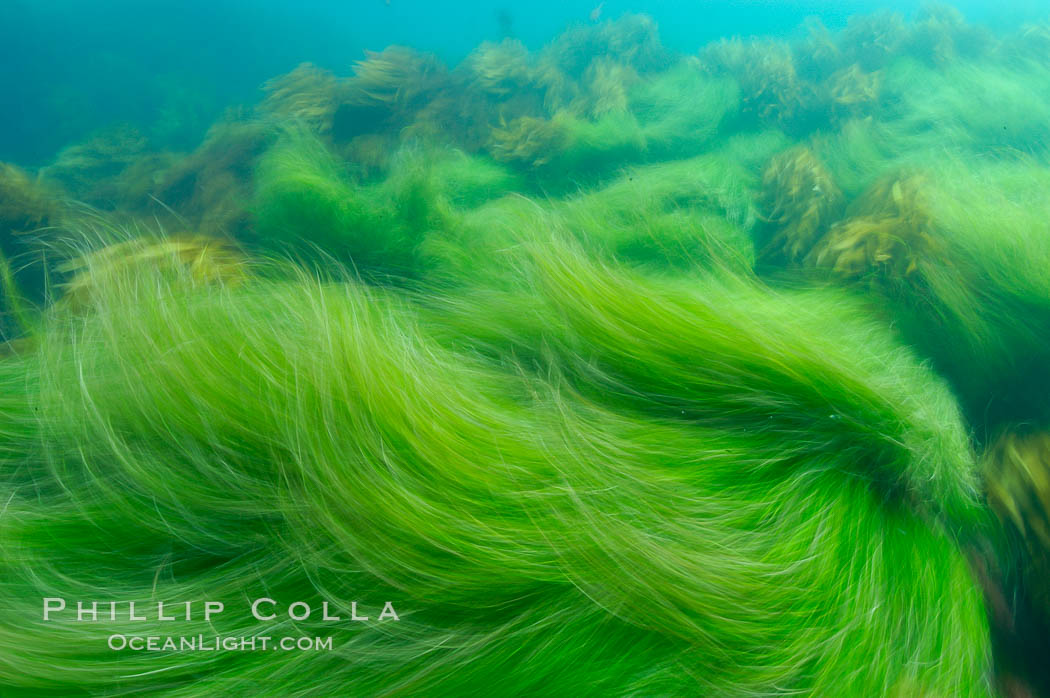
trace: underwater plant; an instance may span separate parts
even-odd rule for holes
[[[773,693],[884,695],[907,689],[958,696],[988,696],[987,630],[980,598],[955,540],[978,515],[971,457],[954,404],[944,387],[842,294],[827,289],[786,298],[749,283],[661,280],[594,263],[572,245],[541,239],[517,260],[528,270],[507,282],[525,293],[436,296],[426,312],[393,291],[290,274],[286,280],[255,279],[235,287],[200,285],[177,292],[163,273],[134,275],[99,291],[93,312],[72,323],[62,308],[52,309],[36,352],[0,368],[36,377],[11,385],[31,411],[0,398],[6,440],[0,456],[35,485],[7,499],[0,560],[15,635],[2,632],[0,682],[19,691],[150,691],[201,697],[265,684],[267,692],[472,694]],[[327,604],[343,622],[323,621],[319,612],[295,623],[297,633],[336,636],[340,643],[326,652],[112,653],[106,635],[281,635],[288,619],[256,620],[247,604],[262,597]],[[75,599],[103,587],[117,598],[173,600],[176,620],[118,618],[103,625],[76,623],[68,613],[39,622],[41,596]],[[527,372],[500,359],[513,353],[549,360],[544,373]],[[203,597],[226,604],[209,618],[179,602]],[[369,621],[349,621],[353,600]]]
[[[992,148],[1009,154],[1015,151],[1036,153],[1047,145],[1046,123],[1050,116],[1050,74],[1042,64],[1021,60],[1008,64],[989,62],[956,61],[946,68],[934,69],[912,60],[900,60],[884,72],[884,92],[896,106],[885,118],[890,128],[924,144],[928,148],[962,147],[981,153]],[[923,84],[923,90],[915,90],[915,84]]]
[[[383,105],[392,109],[405,109],[419,104],[431,90],[441,86],[446,69],[434,56],[421,54],[410,48],[399,46],[392,46],[380,52],[366,52],[367,59],[354,63],[354,76],[349,80],[348,88],[349,101],[354,104],[367,105]]]
[[[832,105],[832,109],[839,115],[854,115],[868,111],[878,102],[881,82],[881,77],[879,73],[868,73],[862,70],[858,64],[854,64],[831,75],[828,80],[828,98]]]
[[[534,80],[532,61],[528,50],[519,40],[507,38],[498,43],[483,42],[469,54],[458,69],[466,72],[472,85],[487,95],[498,99],[506,98],[529,88]]]
[[[816,134],[810,139],[810,145],[848,199],[859,198],[877,182],[898,172],[923,170],[930,162],[935,162],[947,154],[935,132],[917,133],[907,131],[899,121],[884,121],[868,115],[863,117],[844,118],[835,130]]]
[[[415,150],[407,148],[400,152],[391,173],[393,180],[388,186],[405,177],[406,171],[422,172],[431,182],[436,193],[458,208],[472,209],[488,201],[525,188],[523,180],[508,168],[482,155],[469,154],[461,150],[429,148]]]
[[[543,107],[546,114],[550,115],[569,108],[572,103],[578,99],[581,89],[579,82],[565,73],[563,69],[547,54],[542,54],[538,57],[535,72],[535,81],[538,88],[543,92]]]
[[[489,154],[497,161],[513,164],[533,172],[545,184],[557,189],[572,187],[582,179],[591,180],[601,179],[617,168],[637,162],[644,158],[647,146],[643,129],[631,113],[611,113],[594,120],[579,118],[563,110],[550,119],[522,117],[491,130],[487,149]]]
[[[530,54],[521,42],[509,38],[499,43],[484,42],[468,55],[450,74],[445,88],[430,95],[400,134],[403,141],[423,142],[432,145],[457,147],[473,152],[483,150],[491,129],[509,120],[524,117],[543,117],[550,114],[545,108],[546,88]]]
[[[561,121],[532,117],[520,117],[508,123],[504,123],[490,132],[487,150],[496,161],[519,164],[533,169],[547,164],[561,151],[567,147],[569,136]]]
[[[812,19],[795,38],[721,39],[682,57],[662,46],[655,21],[641,14],[602,22],[600,4],[589,25],[576,24],[536,52],[512,36],[480,44],[455,66],[407,45],[366,52],[347,78],[306,63],[265,83],[260,104],[227,113],[192,152],[155,134],[192,132],[193,88],[164,97],[158,127],[116,128],[67,149],[40,173],[0,163],[0,602],[0,695],[54,695],[637,695],[991,696],[1042,672],[1050,614],[1050,380],[1050,79],[1047,25],[1029,25],[1013,36],[969,23],[954,9],[932,4],[908,21],[888,12],[853,17],[836,32]],[[275,637],[289,632],[337,641],[321,652],[115,652],[107,636]],[[74,599],[96,599],[102,591],[149,607],[148,617],[77,623]],[[56,622],[39,618],[43,598],[69,600]],[[30,242],[49,256],[26,275]],[[303,619],[289,614],[292,599],[312,606]],[[209,618],[199,599],[226,605]],[[253,598],[278,615],[254,615]]]
[[[216,122],[196,150],[178,160],[163,172],[142,209],[166,223],[168,229],[189,229],[208,236],[217,237],[229,236],[244,238],[248,236],[251,225],[250,208],[253,173],[260,156],[275,139],[273,127],[234,111],[227,114],[225,119]]]
[[[799,74],[814,82],[822,82],[829,76],[846,67],[845,59],[836,39],[837,39],[819,18],[811,17],[804,21],[805,36],[792,45],[794,58]]]
[[[908,28],[902,17],[898,14],[887,10],[881,10],[870,14],[853,15],[847,20],[847,24],[838,37],[838,43],[846,64],[858,63],[864,70],[871,72],[883,68],[895,57],[900,55],[902,45],[908,40]]]
[[[731,142],[726,152],[716,152],[679,161],[636,165],[590,189],[564,192],[562,197],[537,200],[520,195],[489,197],[487,202],[475,208],[460,210],[456,224],[434,231],[422,242],[421,253],[426,259],[426,279],[439,280],[443,288],[459,288],[482,282],[501,288],[506,275],[499,270],[510,252],[536,236],[557,231],[599,259],[612,260],[662,273],[692,275],[711,270],[749,275],[754,262],[754,248],[749,232],[756,219],[753,198],[758,177],[736,160],[735,151],[775,150],[783,144],[766,136],[743,143]],[[444,194],[452,201],[456,200],[451,192]]]
[[[731,79],[706,76],[695,59],[686,59],[665,72],[640,79],[629,91],[629,107],[642,127],[647,146],[648,156],[652,159],[678,158],[695,154],[707,146],[724,125],[735,117],[739,109],[739,90]]]
[[[354,182],[342,166],[316,137],[301,130],[290,130],[261,159],[255,177],[255,194],[252,206],[255,221],[253,242],[267,249],[294,253],[303,259],[318,260],[328,257],[353,266],[357,272],[372,280],[410,277],[416,273],[416,247],[429,230],[450,225],[452,213],[426,161],[418,157],[395,158],[387,178],[380,183],[367,185]]]
[[[260,111],[280,121],[299,121],[315,132],[323,136],[331,134],[335,115],[342,98],[343,82],[329,71],[321,69],[310,63],[303,63],[290,72],[267,81],[262,87],[266,95],[259,107]]]
[[[570,110],[591,118],[599,118],[607,114],[622,114],[628,112],[628,94],[632,85],[638,80],[638,73],[628,65],[607,57],[594,58],[583,77],[584,92],[579,99],[582,105]]]
[[[1016,33],[1005,40],[1000,48],[1001,54],[1007,59],[1019,57],[1041,59],[1050,48],[1050,22],[1028,22],[1022,25]]]
[[[984,454],[983,473],[990,503],[1000,517],[1015,528],[1032,550],[1044,558],[1050,549],[1050,474],[1050,434],[1043,432],[1023,434],[1008,431],[999,436]],[[1050,565],[1050,560],[1042,559],[1039,564]],[[1046,589],[1041,587],[1040,592],[1046,593]]]
[[[672,63],[672,54],[662,45],[656,22],[649,16],[642,14],[626,14],[617,19],[604,21],[594,25],[573,25],[542,49],[539,59],[541,63],[553,66],[573,79],[581,79],[593,60],[606,57],[613,58],[640,73],[655,72],[666,68]]]
[[[856,277],[872,274],[885,274],[897,279],[904,279],[918,270],[919,260],[930,258],[940,253],[941,244],[931,231],[930,213],[922,198],[926,184],[920,175],[896,175],[882,179],[849,206],[845,219],[833,224],[823,237],[816,241],[803,261],[807,265],[827,270],[844,277]]]
[[[888,320],[950,380],[979,443],[984,442],[1014,423],[1050,424],[1050,379],[1046,327],[1050,327],[1050,292],[1039,266],[1050,262],[1050,235],[1046,233],[1045,206],[1036,192],[1047,177],[1044,167],[1031,162],[970,165],[955,157],[917,174],[904,170],[883,177],[846,208],[842,217],[816,236],[793,235],[788,241],[808,240],[805,245],[795,244],[786,250],[801,250],[803,263],[844,279],[860,281],[878,297]],[[793,220],[820,220],[815,214],[784,219],[784,230],[792,230]],[[806,208],[798,206],[797,211],[822,211],[816,200]]]
[[[572,194],[542,206],[532,202],[497,201],[494,205],[465,215],[459,234],[470,239],[458,242],[468,253],[491,258],[498,249],[513,249],[539,232],[558,230],[599,259],[615,260],[665,273],[693,274],[712,269],[749,274],[754,262],[753,244],[747,231],[754,220],[749,177],[721,154],[711,154],[680,161],[630,167],[617,177],[591,190]],[[475,260],[472,265],[476,270],[482,263]],[[502,234],[490,231],[503,227]]]
[[[1003,431],[987,448],[981,458],[982,470],[987,500],[1008,533],[1007,544],[1001,545],[998,555],[1005,560],[999,563],[997,582],[1002,594],[1001,608],[992,631],[999,645],[997,662],[1006,681],[1022,685],[1029,682],[1037,688],[1032,692],[1045,691],[1047,679],[1045,668],[1045,648],[1041,640],[1050,625],[1050,590],[1045,583],[1050,570],[1050,446],[1050,432],[1021,425]],[[1009,684],[1003,693],[1009,695]]]
[[[132,126],[121,126],[101,131],[85,142],[69,146],[61,151],[53,162],[40,170],[40,177],[44,181],[62,188],[71,198],[105,210],[133,209],[141,204],[141,198],[162,176],[163,171],[173,163],[170,154],[153,150],[145,136]]]
[[[334,116],[334,127],[343,141],[358,135],[400,128],[407,124],[413,115],[449,86],[449,70],[435,55],[422,53],[403,46],[390,46],[380,52],[366,51],[366,58],[355,63],[353,67],[354,75],[346,80],[345,99]]]
[[[292,131],[285,135],[262,156],[254,178],[255,190],[253,209],[258,222],[256,228],[259,244],[268,247],[291,243],[294,247],[308,249],[312,246],[338,259],[356,259],[359,265],[367,266],[365,259],[387,247],[389,242],[384,234],[390,231],[377,202],[365,195],[341,173],[339,164],[319,140],[303,131]]]
[[[585,262],[581,252],[541,239],[534,249],[539,276],[507,295],[494,295],[486,288],[449,304],[459,321],[450,340],[462,347],[462,328],[477,337],[477,345],[505,360],[536,362],[538,375],[564,372],[570,385],[606,408],[702,429],[707,424],[725,436],[741,428],[752,435],[747,451],[756,463],[767,462],[759,435],[769,430],[771,450],[805,459],[801,452],[822,442],[825,433],[815,422],[827,419],[828,428],[848,430],[851,420],[878,442],[895,440],[875,426],[882,418],[850,416],[845,406],[823,408],[843,384],[841,375],[815,391],[814,407],[824,416],[807,419],[795,414],[790,393],[796,386],[792,379],[822,381],[817,365],[797,366],[804,355],[823,363],[842,353],[841,366],[856,370],[859,357],[879,345],[873,325],[861,331],[854,322],[867,314],[834,292],[812,291],[791,299],[742,284],[683,279],[643,278],[595,263]],[[801,692],[844,692],[851,695],[886,694],[892,684],[873,686],[870,661],[861,672],[850,673],[850,686],[823,689],[820,669]],[[983,678],[970,685],[949,679],[950,692],[986,692]],[[849,464],[873,462],[859,452],[860,442],[849,440]],[[965,437],[960,430],[956,435],[960,466],[968,472]],[[791,349],[781,343],[795,337],[820,344],[811,354],[794,343]],[[955,496],[931,492],[918,498],[939,506]],[[805,447],[788,446],[796,417]],[[759,375],[770,382],[751,398],[747,386]],[[744,684],[706,686],[714,693],[744,691]],[[633,559],[619,562],[618,568],[638,569],[646,563]],[[955,408],[946,391],[938,402],[952,414]],[[914,407],[922,412],[932,403],[917,396]],[[873,476],[877,483],[897,482],[896,475]],[[479,314],[473,303],[489,302],[490,311]],[[683,628],[686,619],[668,620],[668,627]],[[632,575],[625,588],[650,575]],[[857,328],[856,345],[843,336]],[[702,624],[704,633],[718,632],[714,625]],[[740,608],[735,600],[720,606],[724,609]],[[726,648],[739,647],[739,639],[721,645]],[[835,644],[836,654],[853,643]],[[764,689],[749,683],[746,688],[760,693]],[[628,608],[621,597],[616,597],[617,607]],[[878,646],[884,650],[896,644],[887,641]],[[966,488],[975,487],[971,471]],[[717,575],[724,580],[731,572],[724,570]],[[892,398],[885,404],[908,404]],[[773,369],[769,362],[788,362]],[[833,341],[827,333],[837,327]],[[796,488],[803,480],[791,478]],[[743,476],[736,470],[734,483]],[[690,577],[706,577],[699,571]]]
[[[138,237],[107,245],[99,249],[87,252],[61,266],[59,270],[70,275],[62,287],[61,304],[74,310],[82,311],[91,308],[99,296],[111,292],[102,288],[127,287],[126,277],[142,273],[159,274],[176,283],[184,283],[193,286],[204,284],[237,285],[247,278],[247,261],[228,241],[196,235],[171,234],[161,238]]]
[[[4,250],[13,242],[12,236],[30,232],[56,222],[61,215],[62,205],[58,195],[37,177],[32,177],[22,169],[12,164],[0,162],[0,244]]]
[[[828,171],[809,147],[801,146],[775,156],[768,164],[763,174],[761,210],[763,218],[767,222],[768,240],[763,242],[762,256],[792,262],[799,261],[809,253],[830,227],[842,214],[845,204],[843,195]]]
[[[43,301],[45,295],[47,282],[43,251],[48,239],[52,238],[70,214],[70,206],[59,188],[12,164],[0,162],[0,273],[3,283],[0,287],[0,339],[6,339],[17,330],[23,329],[29,324],[24,306],[24,300]]]
[[[552,183],[574,188],[582,181],[600,180],[617,169],[643,159],[648,151],[643,129],[631,113],[610,113],[594,120],[578,118],[562,111],[551,119],[566,133],[565,145],[548,164],[548,169],[544,172]]]
[[[989,31],[966,22],[964,16],[956,7],[940,2],[926,2],[920,9],[916,16],[902,50],[938,66],[945,66],[952,62],[961,58],[970,59],[982,57],[991,53],[997,48],[995,40]]]
[[[925,288],[919,287],[928,309],[936,312],[936,331],[925,330],[934,360],[950,378],[984,443],[1005,427],[1023,422],[1040,428],[1050,423],[1050,287],[1044,268],[1050,261],[1050,214],[1042,189],[1050,180],[1050,171],[1040,163],[1025,159],[976,165],[947,160],[934,178],[925,198],[944,250],[943,259],[927,263]]]
[[[763,124],[801,133],[812,129],[825,105],[818,86],[799,76],[791,46],[786,42],[769,39],[753,39],[746,41],[734,37],[707,44],[700,54],[703,63],[714,75],[727,75],[735,79],[740,86],[741,110],[743,114]]]
[[[1036,634],[1050,624],[1050,591],[1045,582],[1050,571],[1050,432],[1012,429],[1003,431],[982,454],[982,471],[988,502],[1006,528],[1021,542],[1017,560],[1010,561],[1017,567],[1016,589],[1021,598],[1016,604],[1015,614],[1034,611],[1037,618],[1026,623],[1027,634]]]

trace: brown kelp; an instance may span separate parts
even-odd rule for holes
[[[519,40],[507,38],[498,43],[484,42],[467,56],[460,68],[468,74],[470,83],[485,94],[497,98],[509,98],[529,89],[535,79],[535,70],[528,50]]]
[[[940,243],[932,234],[929,207],[922,201],[924,181],[919,175],[898,175],[885,178],[874,185],[848,208],[845,219],[834,224],[811,248],[804,261],[807,265],[828,270],[845,277],[857,277],[873,274],[889,275],[895,279],[904,279],[917,271],[920,260],[933,258],[941,252]]]
[[[308,63],[303,63],[291,72],[268,81],[263,86],[266,96],[259,106],[260,111],[280,122],[299,121],[318,134],[326,136],[331,133],[336,112],[342,102],[343,84],[334,74]]]
[[[0,163],[0,239],[7,241],[9,236],[27,233],[56,222],[61,215],[61,204],[55,192],[20,168],[10,163]]]
[[[212,236],[246,236],[250,227],[250,203],[252,195],[252,177],[259,157],[275,139],[273,127],[234,111],[212,126],[201,145],[193,152],[179,159],[162,174],[159,181],[142,205],[144,211],[167,222],[169,229],[190,229]]]
[[[380,130],[404,127],[427,102],[448,86],[448,69],[433,55],[421,53],[404,46],[391,46],[380,52],[367,52],[366,58],[355,63],[352,76],[346,80],[345,98],[335,116],[335,127],[344,138]]]
[[[787,43],[770,40],[743,40],[736,38],[720,40],[705,47],[700,58],[709,71],[717,75],[729,75],[737,81],[740,87],[742,113],[764,124],[795,130],[802,128],[817,105],[818,100],[816,86],[799,77],[791,48]]]
[[[672,61],[672,54],[661,42],[656,22],[650,16],[639,14],[627,14],[615,20],[607,20],[595,25],[574,25],[561,34],[545,47],[540,56],[541,63],[550,63],[571,78],[580,79],[596,57],[615,56],[617,60],[642,73],[656,71],[667,68]]]
[[[0,162],[0,264],[6,280],[2,295],[9,298],[8,308],[0,302],[0,333],[12,329],[2,316],[3,311],[9,311],[20,318],[17,324],[26,325],[18,300],[25,294],[42,301],[45,289],[45,267],[42,261],[40,240],[47,237],[47,232],[60,226],[69,213],[69,206],[58,187],[50,184],[12,164]]]
[[[844,197],[828,171],[809,148],[801,147],[779,154],[770,161],[763,174],[762,214],[772,234],[764,246],[763,255],[775,258],[779,257],[791,261],[798,261],[810,252],[815,244],[823,237],[832,223],[841,216],[844,206]]]
[[[70,146],[62,151],[53,163],[43,168],[40,173],[44,180],[62,188],[77,200],[105,210],[124,210],[138,202],[138,198],[156,184],[165,168],[171,164],[171,155],[152,148],[147,138],[132,126],[121,126],[102,131],[86,142]]]
[[[157,238],[137,237],[110,244],[95,250],[85,252],[61,266],[59,270],[70,275],[62,285],[59,303],[75,310],[85,310],[95,305],[98,298],[106,293],[105,287],[123,286],[127,277],[142,273],[142,269],[191,285],[208,284],[235,285],[245,280],[247,273],[246,260],[229,242],[197,235],[184,235],[175,234]]]
[[[1025,591],[1034,597],[1035,608],[1043,614],[1050,613],[1050,592],[1043,583],[1050,568],[1050,435],[1045,431],[1006,431],[998,436],[985,452],[982,464],[983,477],[987,483],[988,500],[998,515],[1023,541],[1026,554]],[[1045,624],[1050,618],[1042,618]]]

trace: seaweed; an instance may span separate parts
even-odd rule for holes
[[[1046,575],[1050,572],[1050,432],[1012,429],[1003,431],[989,446],[982,457],[982,473],[989,503],[1000,519],[1023,543],[1023,553],[1021,561],[1022,586],[1032,606],[1041,616],[1040,621],[1045,625],[1050,623],[1050,591],[1045,584]]]
[[[1001,598],[998,622],[993,628],[1001,648],[997,661],[1002,665],[999,671],[1005,681],[1025,686],[1025,679],[1034,680],[1036,686],[1045,687],[1048,678],[1045,666],[1045,651],[1040,640],[1050,626],[1050,593],[1045,582],[1050,568],[1050,432],[1019,425],[1006,429],[993,440],[982,456],[981,463],[987,499],[1007,533],[1008,544],[1001,545],[997,555],[1005,560],[993,568],[995,584]]]
[[[676,162],[637,166],[600,188],[573,196],[553,204],[554,221],[548,225],[566,230],[589,254],[667,272],[677,270],[693,273],[703,269],[731,270],[736,273],[749,274],[754,262],[754,250],[748,231],[754,220],[747,175],[736,168],[733,162],[720,155],[710,154]]]
[[[345,97],[334,117],[334,127],[342,141],[355,136],[385,130],[395,130],[408,124],[413,116],[431,100],[449,87],[450,78],[448,68],[433,55],[421,53],[404,46],[390,46],[380,52],[366,51],[366,58],[355,63],[353,69],[354,75],[346,80]]]
[[[531,57],[527,48],[519,40],[507,38],[498,43],[484,42],[474,49],[457,69],[466,72],[470,86],[493,98],[505,99],[532,87],[535,77]]]
[[[725,124],[735,117],[739,108],[739,90],[731,79],[706,77],[696,60],[684,60],[666,72],[640,80],[629,92],[631,111],[641,123],[650,158],[660,159],[693,155],[709,145]]]
[[[68,280],[62,284],[59,304],[76,312],[85,312],[95,306],[98,298],[108,296],[113,287],[124,289],[135,284],[128,280],[139,275],[161,275],[173,285],[180,284],[190,287],[209,284],[232,286],[243,282],[248,275],[246,259],[227,241],[196,235],[173,234],[162,237],[135,237],[83,253],[58,268],[68,275]]]
[[[909,22],[887,12],[852,18],[841,32],[811,20],[796,39],[721,39],[686,57],[663,47],[654,21],[641,15],[571,27],[535,53],[516,39],[481,43],[455,67],[405,45],[367,53],[346,77],[307,63],[264,84],[261,103],[226,115],[188,155],[125,127],[67,148],[41,175],[0,164],[0,271],[6,339],[0,349],[0,568],[11,631],[0,630],[0,683],[18,694],[235,695],[256,684],[276,694],[538,695],[983,695],[1039,674],[1050,613],[1050,220],[1047,128],[1050,100],[1045,25],[992,35],[948,7],[930,6]],[[393,599],[402,618],[355,624],[336,653],[122,653],[85,641],[102,626],[39,622],[41,596],[94,599],[100,588],[121,599],[221,599],[231,607],[262,595],[338,605]],[[247,613],[212,619],[106,623],[108,633],[257,636],[260,628]],[[36,294],[22,271],[29,242],[67,262],[41,271],[56,291]],[[304,636],[334,634],[318,615],[294,625]]]
[[[137,197],[160,177],[162,171],[172,163],[170,155],[152,150],[147,138],[132,126],[121,126],[102,131],[85,142],[67,147],[60,152],[53,163],[41,169],[40,175],[43,180],[62,187],[72,198],[106,210],[115,210],[133,208],[141,203]]]
[[[13,164],[0,163],[0,239],[5,249],[12,241],[12,236],[30,232],[57,222],[62,215],[63,207],[59,194],[49,187],[37,177],[30,176],[27,172]]]
[[[45,493],[18,492],[7,503],[0,549],[23,551],[1,558],[12,618],[24,631],[0,640],[19,667],[0,667],[0,680],[19,688],[152,690],[157,674],[128,667],[163,669],[165,689],[204,696],[263,679],[272,692],[358,690],[372,695],[408,685],[425,693],[737,692],[883,695],[900,690],[987,696],[987,629],[980,596],[955,539],[978,514],[972,457],[949,391],[844,294],[825,289],[787,297],[746,282],[658,279],[594,262],[570,243],[540,238],[516,256],[524,271],[505,280],[518,292],[457,297],[424,311],[397,293],[352,282],[326,283],[300,276],[178,292],[159,270],[100,291],[94,312],[70,323],[68,310],[54,309],[37,352],[23,360],[33,381],[2,380],[25,398],[10,405],[1,391],[2,429],[18,428],[2,457],[18,459]],[[324,598],[342,608],[352,599],[394,599],[403,620],[354,625],[351,654],[272,652],[261,666],[249,652],[162,653],[115,663],[105,643],[79,642],[90,631],[71,623],[33,624],[44,592],[64,597],[104,584],[126,598],[221,598],[232,611],[210,619],[106,623],[107,632],[242,635],[254,627],[249,614],[232,612],[245,597]],[[548,358],[544,374],[499,361],[498,354]],[[305,634],[326,632],[317,615],[296,625]],[[47,430],[36,452],[21,447]]]
[[[808,255],[834,222],[841,216],[845,205],[844,196],[827,170],[810,148],[801,146],[777,155],[770,161],[763,174],[761,210],[766,226],[768,240],[763,243],[762,255],[765,259],[798,262]]]
[[[518,175],[500,164],[480,155],[472,155],[456,149],[424,149],[419,152],[405,154],[403,162],[414,162],[417,167],[425,167],[436,188],[449,203],[460,208],[474,208],[490,200],[524,189],[524,183]]]
[[[570,136],[562,121],[526,116],[517,118],[509,123],[505,122],[490,132],[487,150],[497,161],[518,164],[532,168],[540,167],[546,165],[567,147]]]
[[[946,68],[934,69],[912,60],[901,60],[885,73],[884,90],[896,105],[887,118],[891,127],[914,140],[923,140],[942,149],[946,146],[973,150],[978,153],[994,148],[1007,155],[1015,151],[1033,153],[1045,149],[1047,142],[1045,123],[1050,117],[1050,76],[1042,66],[1024,60],[1010,65],[987,62],[956,61]],[[916,84],[923,84],[923,90],[913,89]]]
[[[260,160],[255,179],[255,195],[252,207],[256,221],[253,242],[267,249],[293,252],[301,258],[320,262],[327,258],[352,266],[359,274],[373,281],[410,277],[417,273],[417,246],[428,230],[448,225],[450,213],[446,199],[440,194],[431,171],[422,159],[402,157],[392,166],[390,176],[380,184],[366,186],[353,182],[340,164],[315,136],[299,129],[286,133]]]
[[[805,37],[797,41],[792,47],[794,58],[799,74],[812,81],[819,82],[846,66],[843,52],[835,37],[819,18],[811,17],[804,21]]]
[[[904,338],[926,356],[951,383],[979,444],[987,443],[1010,424],[1050,425],[1050,359],[1046,327],[1050,327],[1050,294],[1042,268],[1050,259],[1050,235],[1046,235],[1045,206],[1036,192],[1047,178],[1046,169],[1033,163],[986,164],[977,169],[949,160],[951,164],[916,175],[886,177],[850,206],[847,219],[835,224],[806,258],[806,262],[851,280],[862,281],[880,298],[888,319],[896,325]]]
[[[908,28],[902,17],[898,14],[887,10],[881,10],[871,14],[851,16],[839,36],[839,45],[846,64],[856,63],[864,70],[871,72],[885,67],[896,57],[900,55],[902,47],[908,38]]]
[[[773,125],[792,130],[809,130],[813,112],[819,109],[820,101],[817,86],[799,77],[796,67],[794,55],[788,43],[769,39],[754,39],[746,41],[738,38],[720,40],[707,45],[701,52],[701,61],[712,74],[732,76],[740,85],[741,109],[743,114],[766,125]]]
[[[920,57],[936,66],[945,66],[961,58],[967,59],[982,58],[992,53],[997,47],[994,39],[989,31],[967,23],[961,12],[956,8],[941,2],[926,2],[919,11],[903,48],[914,55]]]
[[[589,118],[599,118],[607,114],[623,114],[628,112],[628,94],[631,87],[638,79],[638,73],[627,64],[607,57],[599,57],[592,61],[583,77],[584,93],[579,100],[584,104],[572,110]]]
[[[1025,59],[1042,59],[1050,49],[1050,22],[1045,21],[1041,22],[1029,22],[1022,25],[1016,33],[1005,40],[1000,48],[1001,55],[1008,59],[1014,59],[1019,57]]]
[[[299,121],[320,135],[327,136],[332,133],[336,112],[342,100],[343,82],[329,71],[321,69],[310,63],[303,63],[290,72],[267,81],[262,87],[266,95],[258,107],[262,113],[282,122]]]
[[[7,306],[15,326],[10,326],[0,312],[0,336],[17,331],[25,331],[29,324],[28,301],[42,302],[45,296],[46,282],[46,269],[43,252],[49,239],[54,237],[71,214],[71,206],[58,188],[12,164],[0,162],[0,264],[4,282],[2,290]]]
[[[231,236],[241,238],[250,235],[251,219],[249,205],[251,200],[254,169],[259,158],[274,139],[274,130],[265,124],[234,111],[213,126],[195,151],[179,159],[161,175],[142,206],[144,210],[164,221],[173,229],[188,229],[214,237]]]
[[[615,20],[607,20],[595,25],[574,25],[558,36],[541,51],[540,61],[555,67],[573,79],[580,79],[595,58],[611,57],[641,73],[654,72],[667,68],[672,61],[672,55],[661,43],[656,22],[649,16],[642,14],[626,14]]]
[[[860,277],[874,274],[903,279],[918,271],[919,260],[931,258],[942,253],[942,244],[931,231],[931,219],[927,204],[922,199],[925,183],[921,176],[901,174],[884,178],[849,206],[846,219],[832,225],[823,237],[815,243],[804,259],[806,265],[829,270],[833,273],[845,277]]]
[[[880,95],[881,77],[879,73],[868,73],[862,70],[857,63],[833,73],[828,79],[828,96],[835,114],[841,118],[842,115],[858,115],[869,111],[878,103]]]

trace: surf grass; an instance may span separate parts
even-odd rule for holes
[[[554,240],[526,248],[517,282],[534,290],[511,315],[484,293],[428,310],[413,307],[399,292],[296,274],[229,287],[187,283],[145,267],[108,277],[86,311],[52,310],[36,350],[15,373],[41,377],[25,386],[20,417],[26,434],[40,433],[39,451],[8,456],[9,468],[36,468],[36,478],[13,488],[0,533],[4,594],[12,622],[0,637],[0,680],[22,696],[145,690],[171,696],[205,696],[220,691],[383,693],[739,693],[790,690],[868,695],[911,689],[960,695],[987,695],[987,648],[981,600],[956,544],[976,512],[971,458],[954,405],[941,385],[839,293],[787,298],[746,283],[678,284],[591,262],[574,244]],[[333,653],[113,653],[104,642],[112,634],[332,634],[338,642]],[[220,619],[84,624],[40,621],[40,597],[95,598],[103,588],[113,599],[227,600]],[[284,600],[393,601],[403,619],[326,627],[316,622],[249,623],[245,600],[263,595]],[[546,357],[547,371],[522,373],[510,352]]]
[[[429,228],[442,226],[448,204],[439,194],[430,172],[415,161],[396,171],[380,185],[367,186],[354,182],[320,141],[304,131],[291,131],[272,149],[263,156],[256,174],[255,214],[257,242],[267,249],[294,253],[308,260],[328,257],[353,266],[361,273],[376,278],[413,276],[416,271],[416,246]]]

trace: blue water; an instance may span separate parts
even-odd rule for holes
[[[226,106],[257,101],[259,84],[308,60],[344,75],[364,51],[398,43],[432,51],[453,64],[480,42],[511,34],[533,48],[541,46],[571,22],[587,22],[598,4],[595,0],[516,2],[431,2],[424,0],[315,0],[307,3],[284,0],[0,0],[0,61],[4,108],[0,115],[0,159],[30,165],[48,161],[58,149],[110,124],[129,122],[170,146],[190,148]],[[643,3],[609,0],[600,8],[603,20],[629,12],[646,12],[656,19],[666,46],[691,53],[713,38],[736,35],[791,35],[806,17],[817,16],[830,28],[842,27],[850,15],[886,8],[910,17],[921,4],[913,1],[807,0],[776,2],[768,0],[703,1],[655,0]],[[953,3],[971,20],[993,25],[1010,25],[1050,15],[1046,0],[1014,0],[1003,4],[971,1]]]

